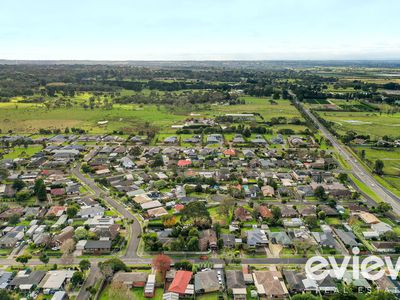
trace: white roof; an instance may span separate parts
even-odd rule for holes
[[[141,204],[142,209],[146,209],[145,210],[158,207],[162,206],[162,204],[157,200],[153,200],[155,201],[146,202]]]
[[[42,288],[45,289],[51,289],[55,290],[60,289],[67,278],[71,278],[73,275],[75,271],[71,270],[55,270],[51,271],[48,271],[45,277],[44,276],[44,281],[47,277],[47,280],[42,284]]]

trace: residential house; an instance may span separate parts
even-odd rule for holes
[[[261,189],[262,193],[264,197],[274,197],[275,195],[275,191],[273,187],[268,185],[264,186],[262,186]]]
[[[285,284],[283,280],[282,273],[278,271],[256,271],[253,273],[254,283],[257,290],[258,296],[265,296],[271,298],[284,298],[288,295],[288,291]]]
[[[8,286],[12,289],[17,288],[21,290],[29,291],[32,287],[37,286],[38,286],[46,274],[46,272],[41,270],[34,271],[30,272],[29,270],[22,270],[24,271],[19,271],[15,277],[11,280]]]
[[[119,272],[115,274],[113,278],[113,282],[117,282],[121,283],[129,288],[138,287],[144,287],[147,281],[147,278],[149,274],[144,272]]]
[[[283,232],[269,232],[268,235],[271,242],[271,243],[276,244],[282,245],[284,247],[288,247],[292,245],[292,241],[288,234],[286,232],[282,231]]]
[[[84,253],[91,254],[104,254],[109,253],[111,252],[111,248],[112,242],[109,240],[89,240],[85,243],[84,248]]]
[[[281,210],[281,214],[283,218],[290,218],[297,217],[298,215],[298,213],[294,207],[290,205],[281,205],[283,206],[279,206],[280,210]]]
[[[268,246],[268,242],[269,242],[266,234],[265,231],[258,228],[253,228],[252,230],[246,231],[247,239],[247,245],[250,247],[263,247]]]
[[[194,277],[194,283],[196,295],[197,294],[209,293],[219,291],[220,287],[219,280],[218,282],[217,274],[215,270],[209,270],[205,271],[197,272]]]
[[[193,273],[189,271],[186,271],[180,270],[175,273],[175,276],[168,289],[168,292],[173,292],[178,294],[182,296],[193,294],[193,290],[191,289],[190,284],[189,284],[192,278]]]
[[[305,273],[292,270],[283,270],[283,274],[285,278],[289,292],[292,294],[299,294],[305,292],[315,292],[318,290],[318,286],[316,282],[312,279],[307,277]]]
[[[82,207],[78,213],[77,212],[77,216],[85,219],[92,218],[98,216],[102,217],[104,215],[105,209],[101,206],[96,206],[92,207]]]

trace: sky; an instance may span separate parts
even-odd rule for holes
[[[395,0],[128,0],[0,0],[0,59],[31,60],[267,60],[308,59],[400,59],[400,1]]]

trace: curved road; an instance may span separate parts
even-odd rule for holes
[[[304,110],[307,114],[319,128],[321,132],[331,143],[344,158],[349,165],[351,166],[353,175],[362,182],[366,184],[370,189],[374,191],[376,195],[380,197],[383,201],[391,205],[394,212],[398,215],[400,215],[400,198],[395,195],[391,192],[385,188],[372,176],[369,171],[365,169],[349,151],[340,143],[336,139],[318,120],[310,111],[303,106]],[[303,105],[296,100],[295,100],[298,104]]]
[[[126,258],[138,258],[137,251],[138,246],[140,241],[140,236],[142,233],[142,229],[140,224],[136,217],[121,203],[115,200],[109,196],[109,192],[102,189],[97,186],[94,180],[88,178],[84,176],[80,169],[81,164],[79,162],[71,171],[78,179],[86,185],[94,192],[95,196],[103,199],[111,206],[120,213],[123,217],[132,223],[128,225],[129,229],[130,236],[126,253],[124,256]]]

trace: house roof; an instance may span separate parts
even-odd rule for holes
[[[88,240],[85,245],[84,248],[87,249],[110,249],[111,247],[111,241],[109,240]]]
[[[363,212],[365,211],[361,212],[360,212],[359,216],[365,223],[370,224],[375,224],[380,222],[378,218],[374,215],[368,212]]]
[[[227,149],[223,151],[223,154],[226,155],[232,156],[236,155],[236,151],[233,149]]]
[[[15,277],[14,278],[10,283],[11,286],[18,286],[26,284],[37,285],[38,285],[45,275],[46,273],[47,272],[40,270],[36,271],[34,271],[29,274],[17,276]]]
[[[283,274],[286,280],[288,288],[291,290],[303,291],[305,288],[303,283],[303,279],[307,278],[306,277],[304,274],[291,270],[283,270]]]
[[[255,285],[257,288],[259,294],[264,294],[268,296],[280,296],[288,294],[286,287],[281,279],[282,279],[282,274],[278,271],[255,271],[253,274]]]
[[[245,288],[246,286],[244,278],[243,272],[238,270],[226,270],[226,277],[227,285],[228,289],[239,288]]]
[[[145,282],[147,281],[148,273],[142,272],[119,272],[114,275],[113,280],[115,282],[121,282],[125,284],[130,284],[138,282]]]
[[[268,239],[265,233],[265,231],[258,228],[254,228],[254,229],[247,231],[247,244],[252,246],[253,245],[265,244],[268,243]]]
[[[196,291],[203,290],[211,290],[213,289],[218,290],[220,286],[217,278],[216,271],[214,270],[208,270],[210,271],[205,271],[199,272],[195,274],[195,289]]]
[[[71,278],[73,275],[74,271],[64,270],[51,270],[53,271],[48,271],[47,273],[41,282],[40,285],[43,289],[51,289],[56,290],[61,288],[65,281],[67,279]]]
[[[172,282],[168,290],[170,292],[175,292],[179,294],[184,294],[191,279],[193,274],[193,272],[180,270],[175,273],[175,277]]]
[[[284,232],[273,232],[269,233],[269,238],[275,242],[277,244],[287,245],[291,245],[292,243],[291,239],[290,238],[287,233],[283,231]]]
[[[348,232],[341,229],[335,229],[335,231],[338,236],[342,241],[345,245],[353,247],[354,246],[358,246],[358,242],[354,239],[356,238],[354,234],[352,232]]]
[[[258,205],[258,212],[262,218],[269,218],[273,216],[272,212],[265,206],[264,205],[260,205],[259,207]]]

